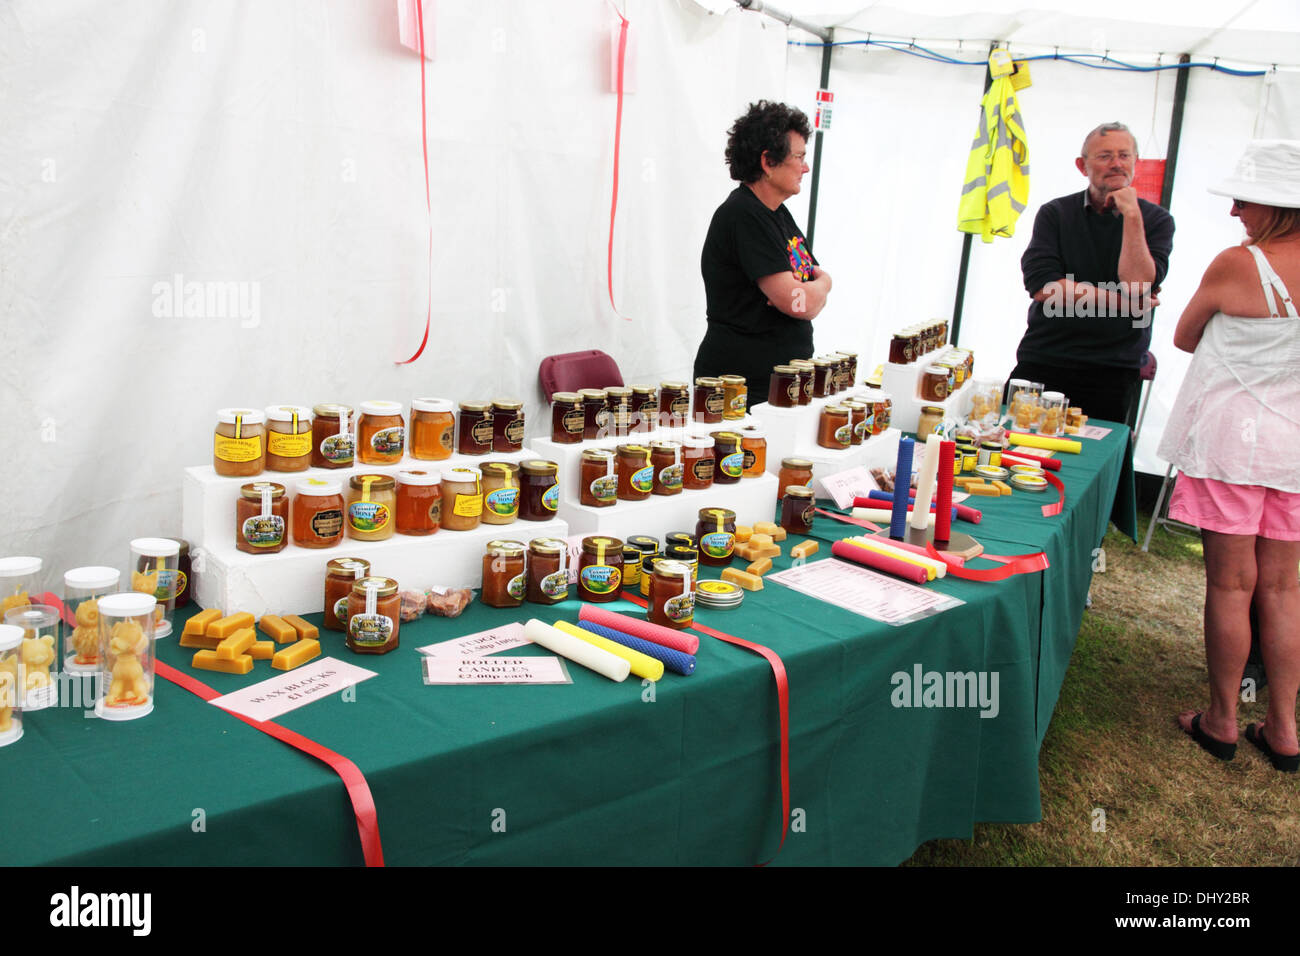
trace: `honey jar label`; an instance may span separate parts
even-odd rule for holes
[[[506,439],[510,444],[518,446],[522,444],[525,430],[525,420],[521,417],[511,420],[505,427],[504,434]]]
[[[695,602],[694,592],[683,595],[678,595],[666,601],[664,607],[664,612],[667,618],[677,624],[692,621]]]
[[[842,444],[847,446],[851,443],[852,429],[851,425],[843,425],[836,429],[834,433],[835,440]]]
[[[616,590],[621,585],[621,574],[620,570],[608,565],[591,565],[581,569],[580,578],[584,587],[590,592],[596,594],[608,594]]]
[[[870,433],[870,420],[868,419],[857,423],[853,427],[853,432],[855,437],[860,440]]]
[[[803,395],[811,401],[813,389],[813,379],[811,375],[805,378],[803,385]]]
[[[698,459],[692,463],[692,474],[697,479],[703,481],[711,482],[713,478],[714,466],[714,460],[711,456]]]
[[[798,403],[800,396],[800,389],[798,379],[795,379],[788,385],[786,390],[787,396],[792,403]]]
[[[180,595],[185,589],[187,582],[186,576],[178,569],[169,569],[165,568],[157,572],[157,584],[154,595],[157,600],[168,601]]]
[[[545,595],[550,598],[558,598],[567,597],[568,589],[568,572],[557,572],[544,576],[540,582],[540,588]]]
[[[487,446],[491,444],[493,439],[494,428],[493,419],[489,416],[478,421],[473,424],[470,434],[473,442],[478,445]]]
[[[673,399],[670,405],[670,414],[682,420],[689,416],[690,408],[690,400],[688,396],[683,395]]]
[[[315,513],[310,520],[310,526],[313,534],[320,538],[328,539],[336,537],[343,531],[343,515],[340,509],[328,509]]]
[[[377,430],[371,437],[370,443],[372,448],[377,454],[385,456],[401,456],[404,448],[404,428],[397,426]]]
[[[592,481],[590,488],[591,493],[597,501],[615,501],[617,496],[617,476],[603,476]]]
[[[489,513],[500,516],[512,516],[518,513],[518,489],[512,488],[501,488],[488,493],[485,500],[486,507]]]
[[[439,497],[433,501],[428,510],[428,516],[432,523],[436,525],[441,523],[441,498]]]
[[[575,435],[583,433],[585,425],[585,416],[583,410],[571,410],[563,415],[562,422],[563,428],[568,434]]]
[[[716,390],[711,392],[706,396],[705,403],[705,410],[711,414],[719,414],[723,412],[725,403],[724,398],[724,393],[720,390]]]
[[[667,488],[680,488],[682,484],[682,466],[678,464],[674,464],[666,467],[661,470],[658,477],[661,486]]]
[[[184,572],[178,570],[174,572],[176,576],[175,589],[175,596],[178,598],[184,594],[188,585],[188,579]]]
[[[245,541],[251,546],[261,548],[279,548],[283,542],[285,529],[285,519],[277,515],[263,516],[259,514],[251,516],[244,521],[241,527],[241,533]]]
[[[742,476],[744,465],[744,457],[743,453],[738,452],[724,456],[719,464],[722,473],[728,477],[737,478]]]
[[[541,498],[542,504],[545,509],[553,512],[557,510],[559,497],[559,488],[558,484],[552,484],[543,494]]]
[[[384,504],[373,501],[367,502],[357,501],[348,505],[348,515],[350,525],[354,531],[365,533],[377,532],[386,527],[391,519],[390,509]]]
[[[454,439],[454,426],[448,425],[438,434],[438,442],[442,449],[449,452],[453,449]]]
[[[391,637],[394,625],[392,619],[384,615],[360,613],[347,620],[348,631],[354,644],[370,647],[382,646],[387,643]]]
[[[652,467],[644,467],[634,472],[630,479],[630,485],[635,491],[643,493],[648,493],[652,490],[653,484],[654,471]]]
[[[298,458],[307,456],[311,453],[312,437],[310,431],[297,434],[287,434],[272,430],[268,436],[268,454],[285,458]]]
[[[333,464],[348,464],[353,462],[355,453],[354,440],[352,434],[334,434],[323,439],[319,447],[320,454],[327,461]]]
[[[483,495],[463,495],[457,494],[453,509],[454,515],[462,517],[477,517],[482,514],[483,506]]]
[[[726,410],[728,417],[734,419],[742,419],[747,409],[747,392],[741,391],[734,395],[731,399]]]
[[[729,532],[712,532],[702,535],[699,541],[699,549],[702,553],[718,559],[731,557],[734,550],[735,535]]]
[[[346,625],[348,618],[348,597],[343,597],[336,601],[334,608],[334,615],[340,623]]]
[[[507,585],[507,592],[511,598],[522,601],[526,593],[527,579],[526,574],[521,574],[511,578]]]
[[[214,435],[214,458],[227,462],[240,463],[254,461],[262,456],[262,440],[260,435],[247,438],[231,438],[219,435]]]

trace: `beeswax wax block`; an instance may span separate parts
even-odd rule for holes
[[[291,643],[299,639],[298,633],[293,626],[277,615],[265,614],[258,623],[258,629],[264,634],[272,638],[274,642],[280,644]]]
[[[223,660],[233,660],[242,655],[256,642],[256,635],[252,627],[246,627],[238,630],[221,641],[216,650],[217,657]]]
[[[787,532],[785,528],[777,526],[775,531],[771,532],[771,536],[774,542],[784,541],[787,537]]]
[[[300,640],[305,639],[319,640],[319,632],[316,626],[309,623],[299,616],[295,615],[284,615],[282,619],[296,630]]]
[[[320,655],[320,643],[314,639],[305,638],[276,652],[272,660],[272,667],[281,670],[290,670]]]
[[[191,665],[196,668],[232,674],[247,674],[253,669],[253,658],[247,654],[241,655],[232,660],[220,659],[213,650],[198,650],[195,655]]]
[[[746,569],[747,573],[762,577],[761,576],[772,568],[771,558],[765,557],[757,560],[750,564]]]
[[[791,548],[790,556],[795,559],[806,558],[812,554],[816,553],[819,549],[817,541],[806,541]]]
[[[187,620],[184,626],[183,635],[204,635],[209,624],[220,619],[223,615],[219,609],[211,608],[199,612]]]
[[[242,628],[254,628],[255,618],[251,613],[243,612],[237,612],[207,625],[206,634],[210,637],[225,638]]]
[[[197,634],[186,631],[180,637],[178,643],[180,647],[214,650],[221,642],[221,638],[213,637],[209,637],[203,634]]]
[[[982,483],[971,483],[966,486],[966,490],[971,494],[982,496],[1000,496],[1001,492],[995,487],[991,485]]]
[[[753,533],[753,528],[745,525],[737,525],[735,536],[736,543],[744,543],[749,540]]]
[[[268,660],[272,659],[276,651],[275,641],[267,640],[262,641],[256,641],[248,650],[248,654],[255,660]]]
[[[721,575],[722,579],[730,582],[750,591],[755,591],[763,589],[762,577],[732,568],[724,568]]]
[[[1013,490],[1010,485],[1000,480],[993,480],[992,485],[998,489],[1000,495],[1010,495]]]
[[[775,544],[768,545],[751,548],[752,560],[775,557],[781,555],[782,551],[780,546]]]
[[[737,544],[734,546],[733,553],[735,556],[747,561],[751,561],[755,559],[751,545],[746,544]]]
[[[761,521],[754,523],[753,528],[755,533],[771,536],[781,527],[773,522]]]
[[[748,543],[753,547],[770,546],[774,540],[770,534],[766,533],[755,532],[751,537]]]

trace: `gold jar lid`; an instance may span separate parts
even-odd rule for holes
[[[704,376],[695,379],[695,384],[699,386],[711,388],[721,387],[722,383],[721,379],[717,377]]]
[[[522,556],[526,549],[524,543],[516,540],[508,539],[497,539],[487,542],[484,554],[492,556],[511,557]]]
[[[620,398],[630,398],[633,393],[632,388],[623,386],[615,386],[604,389],[604,393],[607,397]]]
[[[554,392],[551,397],[552,403],[558,403],[573,404],[578,403],[582,400],[582,396],[577,392]]]
[[[353,414],[353,407],[344,404],[334,403],[324,403],[313,406],[313,415],[317,418],[332,418],[337,419],[344,414],[350,419]]]
[[[929,405],[921,407],[921,414],[939,415],[942,416],[944,413],[944,408],[940,406]]]
[[[621,555],[623,544],[621,539],[603,536],[589,536],[582,539],[582,548],[584,552],[596,554],[603,548],[606,554],[617,553]]]
[[[814,362],[810,360],[800,359],[790,360],[788,364],[798,369],[815,368]]]
[[[736,514],[733,510],[720,508],[702,508],[698,510],[698,518],[703,521],[719,521],[726,522],[735,520]]]
[[[635,384],[630,386],[631,389],[634,394],[643,395],[650,395],[656,393],[656,387],[652,385],[640,384]]]
[[[352,594],[365,597],[369,585],[377,585],[376,592],[376,597],[388,597],[396,594],[398,589],[398,582],[392,578],[376,576],[368,576],[355,581],[352,590]]]
[[[778,374],[797,374],[800,370],[793,365],[789,364],[785,364],[783,365],[778,365],[773,367],[773,373]]]
[[[526,475],[536,476],[543,475],[555,475],[558,470],[558,466],[556,462],[542,459],[529,459],[521,462],[519,466],[520,470]]]
[[[720,376],[720,381],[725,385],[732,385],[734,386],[746,384],[746,377],[738,375],[729,374]]]
[[[486,476],[501,476],[512,478],[518,474],[519,470],[519,466],[513,463],[504,461],[492,461],[483,463],[480,467],[482,473]]]
[[[844,404],[838,404],[834,405],[827,405],[823,407],[823,414],[840,415],[840,414],[847,415],[849,414],[849,408]]]
[[[492,407],[490,402],[467,401],[459,403],[459,407],[462,412],[475,412],[484,413],[490,411]]]
[[[557,555],[567,550],[567,543],[559,539],[542,537],[532,539],[529,543],[529,551],[536,554]]]
[[[333,575],[353,577],[363,577],[369,576],[371,564],[368,560],[357,558],[344,557],[331,560],[327,562],[327,575]],[[359,568],[362,573],[358,576],[356,573]]]
[[[824,358],[817,358],[812,360],[812,363],[815,367],[822,368],[832,367],[835,363],[831,360],[823,357]]]
[[[797,469],[807,469],[811,470],[813,467],[813,461],[800,458],[789,457],[782,459],[781,463],[782,467]]]
[[[661,381],[660,386],[661,390],[678,391],[689,389],[689,384],[685,382],[675,381]]]
[[[493,399],[491,403],[492,407],[497,410],[508,411],[517,411],[523,409],[523,402],[511,399]]]
[[[617,454],[622,457],[646,457],[649,453],[649,449],[647,446],[635,444],[623,444],[617,446]]]
[[[394,490],[395,482],[393,477],[385,475],[368,474],[366,475],[355,475],[351,477],[349,483],[351,488],[359,491],[364,489],[366,480],[370,479],[369,486],[371,492]]]
[[[743,439],[742,434],[735,431],[722,430],[709,433],[717,444],[725,444],[733,446],[740,444]]]
[[[282,498],[285,493],[285,487],[279,483],[260,481],[241,485],[240,490],[241,497],[246,499],[257,500],[261,498],[263,490],[270,488],[272,500]]]
[[[814,494],[811,488],[802,485],[796,486],[792,485],[785,488],[785,497],[791,497],[806,498],[810,499],[814,498]]]

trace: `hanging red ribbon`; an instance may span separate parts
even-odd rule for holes
[[[426,191],[426,211],[428,230],[428,246],[427,257],[428,275],[426,313],[426,322],[421,343],[413,355],[409,358],[396,364],[410,364],[418,359],[427,345],[431,323],[432,273],[432,223],[427,140],[427,116],[425,94],[425,54],[422,10],[423,0],[412,0],[416,11],[417,37],[420,62],[420,78],[421,82],[420,99],[423,166]]]
[[[616,314],[620,314],[615,303],[612,284],[613,254],[615,221],[618,198],[621,137],[621,124],[623,112],[625,59],[629,21],[615,8],[621,22],[620,27],[617,68],[617,102],[613,165],[613,180],[607,255],[607,285],[610,303]],[[626,315],[620,317],[630,321]]]
[[[787,835],[790,816],[789,771],[789,697],[788,676],[782,660],[775,652],[763,645],[730,635],[702,625],[698,621],[692,624],[692,629],[763,656],[771,667],[777,691],[780,734],[780,776],[782,799],[782,828],[780,842],[773,857],[757,866],[766,866],[780,853]],[[647,602],[624,591],[622,598],[644,609],[648,608]]]
[[[1043,505],[1041,509],[1044,516],[1054,516],[1060,514],[1064,506],[1066,494],[1062,481],[1054,474],[1049,471],[1044,473],[1044,478],[1058,491],[1058,500],[1053,504]]]

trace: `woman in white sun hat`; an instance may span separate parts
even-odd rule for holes
[[[1234,756],[1238,734],[1236,705],[1251,641],[1249,610],[1254,593],[1259,617],[1260,647],[1268,677],[1269,698],[1266,720],[1246,727],[1245,736],[1282,772],[1300,769],[1296,719],[1297,690],[1300,686],[1300,441],[1300,316],[1292,290],[1300,295],[1300,140],[1258,140],[1249,144],[1233,175],[1209,192],[1232,198],[1231,215],[1241,220],[1248,239],[1214,258],[1178,323],[1173,344],[1195,353],[1166,426],[1158,454],[1181,469],[1170,505],[1170,517],[1201,527],[1207,576],[1204,628],[1211,697],[1207,710],[1180,713],[1179,725],[1211,754],[1226,761]]]

